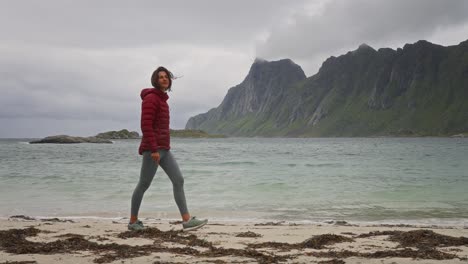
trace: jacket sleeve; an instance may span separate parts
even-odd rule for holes
[[[143,100],[142,104],[141,119],[141,129],[146,145],[150,147],[151,152],[156,152],[158,147],[156,140],[156,136],[153,128],[155,117],[157,113],[158,109],[157,101],[154,95],[147,95]]]

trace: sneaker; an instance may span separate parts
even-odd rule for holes
[[[195,230],[205,225],[208,221],[207,219],[201,220],[197,219],[194,215],[189,221],[185,222],[182,223],[184,232],[185,231],[188,231]]]
[[[130,222],[128,225],[128,230],[136,231],[139,230],[143,230],[144,228],[143,222],[139,220],[135,221],[137,222],[131,224]]]

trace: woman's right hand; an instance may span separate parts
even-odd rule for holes
[[[151,155],[152,159],[159,165],[160,160],[160,156],[159,152],[153,152]]]

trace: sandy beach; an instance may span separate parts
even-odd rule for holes
[[[237,263],[433,263],[468,263],[468,229],[461,227],[414,226],[399,225],[359,226],[343,222],[329,222],[322,224],[301,224],[285,222],[243,223],[213,222],[198,230],[189,232],[182,232],[180,222],[156,219],[143,219],[148,229],[134,233],[126,230],[127,219],[90,219],[44,218],[38,219],[26,216],[13,216],[0,219],[0,263]]]

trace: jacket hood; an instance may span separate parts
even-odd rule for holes
[[[141,91],[140,96],[142,100],[149,94],[153,93],[157,95],[162,99],[165,101],[170,97],[165,93],[159,90],[160,89],[152,88],[146,88]]]

